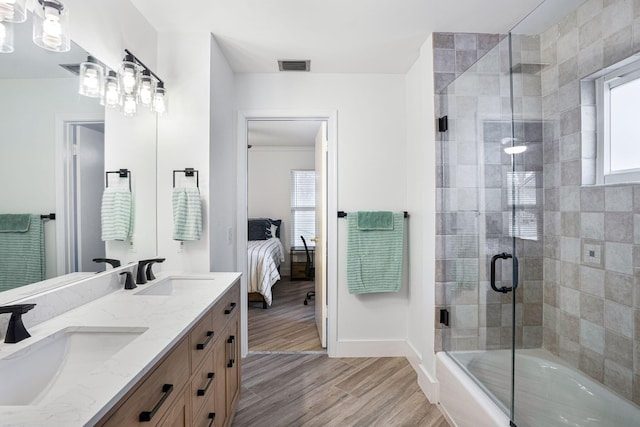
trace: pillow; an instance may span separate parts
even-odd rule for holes
[[[271,228],[271,222],[267,219],[250,219],[248,222],[248,240],[266,240],[271,237],[268,234]]]
[[[282,220],[275,220],[269,219],[270,223],[275,226],[276,226],[275,237],[280,238],[280,231],[282,223]]]

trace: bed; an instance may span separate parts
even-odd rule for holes
[[[271,289],[281,278],[279,271],[280,264],[284,261],[285,250],[280,239],[280,229],[282,222],[281,220],[262,219],[249,219],[249,226],[248,257],[248,284],[249,302],[262,302],[263,308],[270,306],[272,302],[272,293]]]

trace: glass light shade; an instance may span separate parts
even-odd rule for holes
[[[70,50],[70,38],[68,20],[68,13],[62,2],[58,0],[37,0],[41,7],[34,8],[33,25],[33,41],[38,46],[51,51],[60,52],[66,52]]]
[[[132,55],[126,55],[123,61],[118,72],[119,83],[121,92],[124,95],[132,95],[137,96],[139,80],[139,65],[135,63]]]
[[[102,92],[101,105],[110,108],[118,108],[120,105],[120,94],[118,81],[117,74],[113,71],[109,71],[108,75],[104,78],[104,88]]]
[[[13,24],[9,22],[0,22],[0,53],[9,53],[14,52],[14,35]]]
[[[26,21],[27,16],[26,9],[26,0],[0,0],[0,21],[16,23],[20,23]]]
[[[125,117],[134,117],[137,113],[137,106],[138,108],[136,97],[135,95],[123,95],[122,111]]]
[[[161,114],[166,114],[168,106],[167,101],[167,92],[162,82],[159,82],[156,87],[153,98],[152,104],[152,108],[156,113]]]
[[[153,99],[153,95],[155,87],[155,82],[151,75],[149,71],[145,69],[142,73],[139,84],[138,97],[139,100],[143,105],[151,107]]]
[[[80,63],[79,80],[79,93],[84,96],[96,98],[101,97],[104,84],[104,70],[94,57],[89,56],[86,62]]]

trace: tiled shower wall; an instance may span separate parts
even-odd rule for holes
[[[595,186],[580,185],[593,183],[595,150],[594,134],[593,95],[585,82],[581,97],[581,80],[595,72],[629,57],[640,50],[640,0],[590,0],[540,35],[541,58],[544,65],[541,73],[543,113],[545,122],[544,157],[545,242],[544,249],[544,347],[623,396],[640,404],[640,185]]]

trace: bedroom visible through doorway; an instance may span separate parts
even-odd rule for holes
[[[247,255],[248,267],[247,278],[248,302],[248,350],[262,352],[298,352],[323,351],[315,310],[320,310],[319,317],[326,316],[322,311],[323,291],[317,301],[316,264],[320,263],[320,278],[324,267],[322,259],[316,260],[316,244],[322,234],[323,202],[316,190],[325,191],[326,173],[317,167],[318,155],[323,156],[326,151],[326,121],[318,119],[301,120],[287,119],[247,120],[247,207],[248,229]]]

